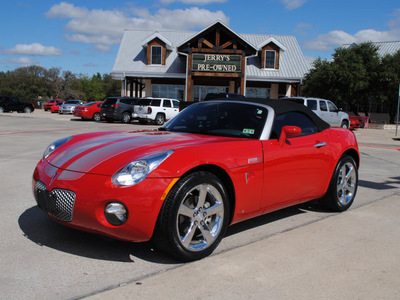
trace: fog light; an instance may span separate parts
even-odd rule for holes
[[[110,203],[106,205],[105,212],[104,210],[106,220],[112,225],[116,226],[120,226],[126,222],[128,217],[128,213],[127,209],[123,204],[114,202],[115,203]]]

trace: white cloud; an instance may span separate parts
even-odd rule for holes
[[[180,2],[185,4],[196,5],[204,5],[212,3],[225,3],[229,0],[160,0],[161,3],[167,5],[168,5],[175,2]]]
[[[4,64],[20,65],[21,66],[38,65],[39,63],[39,61],[38,60],[27,57],[20,57],[18,58],[12,58],[8,60],[2,60],[1,62]]]
[[[63,54],[62,50],[58,49],[54,47],[47,47],[42,45],[38,43],[35,43],[31,44],[19,44],[14,47],[14,48],[3,51],[7,54],[26,55],[30,55],[49,56],[58,56]]]
[[[53,5],[50,9],[45,15],[50,18],[60,18],[64,19],[71,18],[84,18],[88,13],[88,12],[87,8],[81,7],[76,7],[72,4],[64,2],[62,2],[59,4]]]
[[[298,8],[307,2],[309,0],[280,0],[280,2],[284,5],[287,10],[293,10]]]
[[[321,34],[315,39],[304,42],[305,49],[312,50],[332,50],[345,44],[366,42],[370,41],[375,42],[396,41],[400,40],[400,9],[398,9],[393,15],[395,18],[387,23],[388,27],[389,27],[387,31],[380,31],[373,29],[364,29],[352,34],[339,30],[335,30],[331,31],[326,34]]]
[[[159,9],[153,14],[147,9],[132,7],[130,9],[118,10],[103,10],[97,9],[89,10],[83,7],[77,7],[70,3],[62,2],[51,7],[46,16],[50,18],[70,19],[65,26],[70,33],[65,37],[70,41],[82,43],[94,44],[95,51],[105,52],[110,51],[110,47],[119,43],[124,29],[154,30],[158,30],[162,29],[167,30],[191,30],[205,27],[212,23],[218,19],[229,25],[229,18],[221,11],[214,12],[196,7],[181,9],[170,10],[166,9]]]

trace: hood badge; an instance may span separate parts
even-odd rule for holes
[[[52,183],[59,174],[58,171],[56,171],[51,180],[49,184],[50,186]]]

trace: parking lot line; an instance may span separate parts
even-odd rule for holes
[[[387,147],[375,146],[363,145],[359,145],[359,147],[363,147],[372,148],[380,149],[395,150],[400,151],[400,148]]]

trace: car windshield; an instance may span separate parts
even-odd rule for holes
[[[97,102],[91,102],[86,104],[83,106],[87,107],[95,105]]]
[[[264,128],[268,112],[267,108],[258,105],[242,103],[222,102],[202,102],[191,105],[181,112],[174,118],[160,129],[165,131],[194,133],[220,136],[259,139]]]
[[[82,102],[79,100],[69,100],[64,103],[65,104],[79,104]]]

